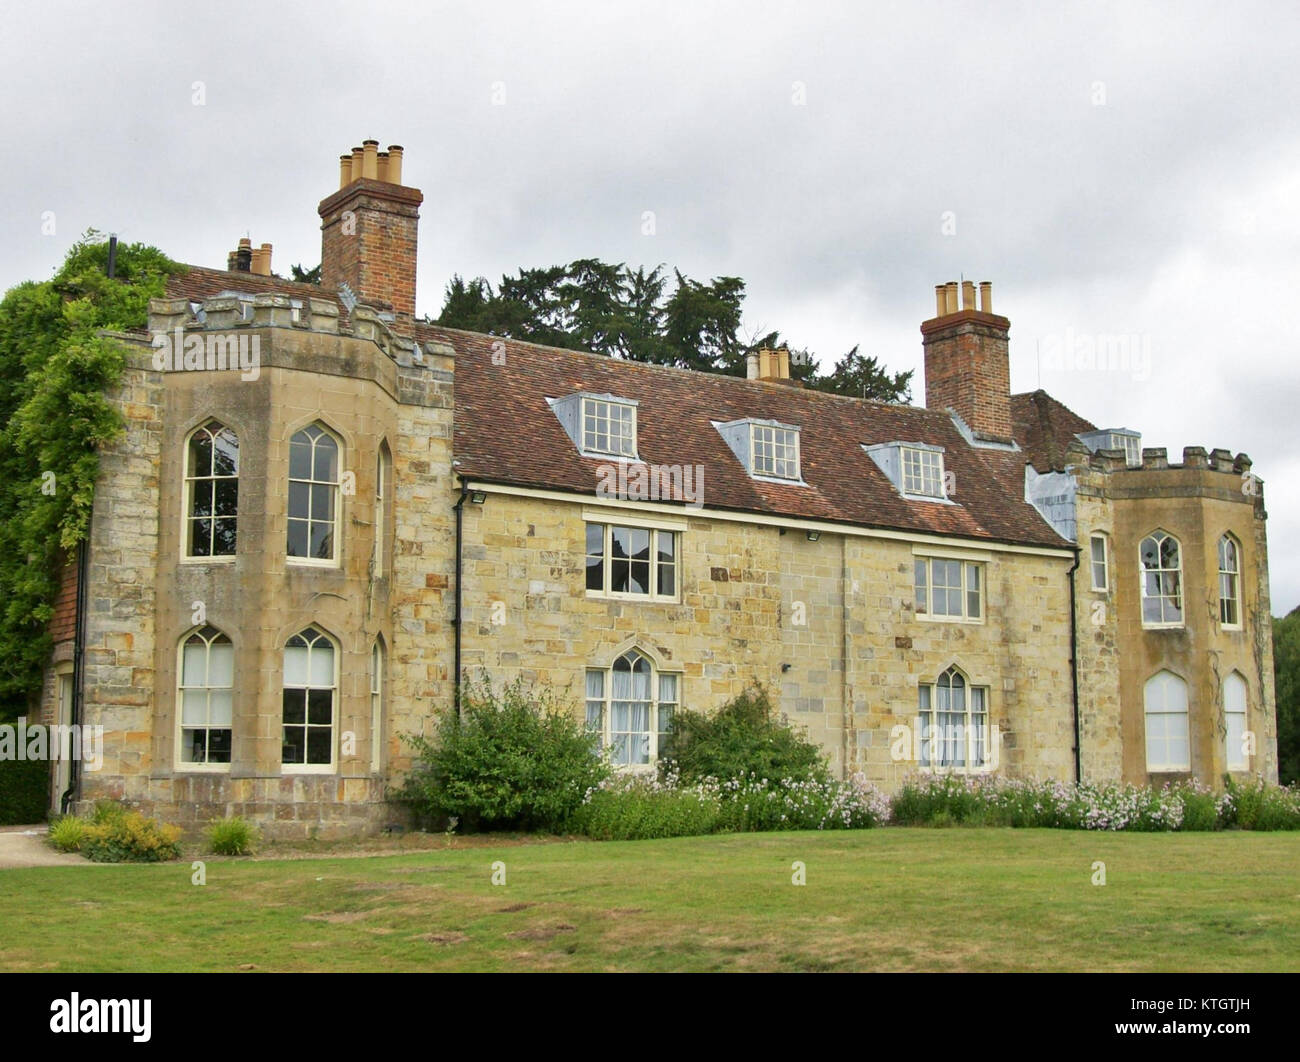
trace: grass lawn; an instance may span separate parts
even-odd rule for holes
[[[660,841],[515,843],[496,839],[448,839],[446,847],[386,856],[206,861],[206,885],[192,885],[190,863],[0,870],[0,970],[116,971],[697,970],[985,970],[1300,971],[1300,835],[1235,832],[1208,834],[1108,834],[1038,830],[889,828],[851,832],[726,835]],[[791,885],[794,860],[806,863],[806,886]],[[495,859],[506,864],[506,885],[490,883]],[[1092,885],[1094,861],[1105,862],[1106,885]]]

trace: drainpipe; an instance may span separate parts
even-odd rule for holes
[[[1081,783],[1081,734],[1079,708],[1079,696],[1077,654],[1076,579],[1075,575],[1080,565],[1082,550],[1078,547],[1074,547],[1074,563],[1067,573],[1070,595],[1070,660],[1074,737],[1074,761],[1076,786]]]
[[[75,606],[72,697],[69,725],[74,727],[81,724],[83,711],[84,664],[89,529],[88,525],[85,537],[77,545],[77,576]],[[80,758],[73,758],[70,764],[68,789],[61,795],[59,805],[60,814],[67,814],[69,805],[80,789]]]
[[[454,506],[455,518],[456,555],[455,560],[455,593],[453,625],[454,629],[454,708],[458,718],[460,714],[462,679],[461,671],[462,629],[462,585],[463,507],[470,491],[464,477],[458,474],[461,484],[461,491],[457,502]]]

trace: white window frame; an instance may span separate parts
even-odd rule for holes
[[[634,647],[620,654],[608,667],[587,668],[584,675],[586,697],[585,701],[587,726],[598,740],[602,753],[610,753],[612,760],[612,740],[614,671],[620,661],[627,659],[645,660],[650,672],[650,697],[648,715],[648,731],[620,732],[645,735],[648,763],[612,763],[615,770],[633,773],[651,772],[656,769],[660,753],[660,735],[666,733],[667,720],[661,720],[661,709],[679,710],[682,702],[683,672],[660,669],[648,654]],[[592,697],[592,676],[600,676],[600,696]],[[664,698],[665,680],[672,683],[675,700]]]
[[[1139,544],[1140,613],[1143,629],[1177,629],[1185,626],[1186,606],[1186,591],[1183,574],[1181,541],[1175,536],[1162,530],[1156,530],[1143,537]],[[1163,541],[1172,541],[1177,549],[1177,568],[1163,568],[1162,547]],[[1148,568],[1142,558],[1143,549],[1148,541],[1155,543],[1158,567]],[[1146,606],[1149,600],[1158,600],[1161,604],[1161,620],[1148,620]],[[1155,575],[1163,592],[1157,595],[1149,595],[1147,591],[1147,575]],[[1170,575],[1176,577],[1177,589],[1171,593],[1165,590]],[[1174,620],[1164,618],[1170,608],[1178,610],[1178,618]]]
[[[1108,535],[1101,533],[1095,533],[1090,536],[1089,543],[1089,566],[1091,590],[1095,592],[1109,592],[1110,551]],[[1096,547],[1099,542],[1101,546],[1101,557],[1099,562],[1096,555]],[[1097,578],[1097,569],[1100,563],[1102,577],[1100,582]]]
[[[579,436],[581,440],[581,450],[584,455],[591,455],[635,459],[637,455],[637,407],[634,403],[620,402],[611,398],[601,398],[583,395],[581,402],[581,422]],[[588,426],[593,422],[603,421],[606,426],[605,435],[609,445],[607,449],[588,444]],[[630,423],[630,436],[622,431],[624,423]],[[622,409],[630,412],[630,417],[625,419],[621,414]],[[599,433],[593,424],[592,435],[598,437]],[[613,430],[616,426],[620,429],[616,436]]]
[[[1249,687],[1244,677],[1234,669],[1225,678],[1223,688],[1225,736],[1225,763],[1227,771],[1249,771],[1249,757],[1244,750],[1244,736],[1248,730],[1249,702]],[[1240,690],[1240,705],[1235,696],[1230,696],[1230,689]]]
[[[1119,448],[1124,450],[1126,462],[1127,467],[1142,467],[1142,456],[1139,437],[1125,434],[1118,434],[1112,437],[1122,440]]]
[[[229,729],[231,733],[231,759],[233,763],[234,711],[234,678],[236,666],[233,643],[229,636],[211,624],[205,624],[185,632],[177,643],[176,697],[175,704],[173,764],[176,771],[186,773],[229,773],[232,763],[192,762],[184,758],[185,741],[183,732],[188,729]],[[213,690],[229,690],[231,699],[231,721],[229,727],[206,725],[202,727],[186,726],[184,720],[184,703],[186,690],[195,691],[201,690],[207,692],[209,721],[211,710],[211,696]],[[185,647],[196,635],[206,643],[204,651],[205,681],[203,685],[185,686]],[[231,646],[232,669],[231,686],[209,686],[212,646],[219,643]]]
[[[281,773],[286,775],[297,774],[334,774],[338,768],[338,744],[340,732],[341,696],[340,684],[341,648],[337,640],[314,623],[309,625],[287,638],[281,650],[281,693],[280,704],[281,726]],[[310,724],[310,690],[326,688],[310,684],[311,668],[311,652],[320,638],[332,648],[333,670],[331,692],[330,752],[331,758],[328,764],[286,763],[283,758],[283,730],[286,725],[305,728],[304,741],[313,726],[320,728],[320,724]],[[289,642],[300,637],[305,639],[310,634],[314,636],[308,646],[307,685],[290,685],[284,680]],[[306,691],[304,698],[304,724],[284,724],[284,692],[291,689],[300,689]],[[305,759],[308,751],[304,745],[303,754]]]
[[[1219,618],[1221,630],[1239,630],[1243,629],[1241,582],[1241,565],[1242,550],[1237,538],[1228,532],[1220,537],[1217,544],[1218,566]],[[1224,549],[1225,545],[1231,548],[1233,569],[1225,568]],[[1230,604],[1234,618],[1230,620],[1224,616]],[[1225,593],[1225,587],[1229,589],[1231,593]]]
[[[916,618],[926,622],[983,623],[987,612],[987,563],[982,559],[975,559],[960,555],[928,554],[914,554],[913,579],[913,600]],[[960,565],[962,615],[936,614],[933,609],[934,591],[934,562],[956,563]],[[979,604],[979,615],[972,615],[970,609],[970,593],[976,593]],[[918,578],[921,565],[925,571],[924,581]],[[978,585],[972,591],[972,581]],[[952,589],[945,583],[945,590]]]
[[[182,516],[180,539],[181,562],[189,564],[216,564],[233,563],[238,555],[239,523],[240,445],[239,433],[227,424],[216,418],[209,418],[192,429],[185,437],[182,456],[183,464]],[[192,526],[198,518],[193,516],[195,483],[209,480],[212,484],[214,508],[217,481],[233,480],[236,488],[236,516],[221,519],[234,519],[236,532],[235,552],[229,554],[213,555],[196,554],[191,552]],[[228,431],[235,440],[236,459],[236,470],[234,476],[193,476],[191,450],[195,437],[204,430],[213,438],[222,431]],[[215,516],[206,519],[217,520]]]
[[[1150,677],[1144,685],[1144,738],[1146,769],[1148,773],[1185,773],[1190,771],[1191,746],[1190,739],[1190,703],[1187,683],[1183,678],[1167,670],[1160,670]],[[1152,758],[1157,745],[1167,754],[1170,741],[1179,739],[1177,733],[1171,738],[1167,731],[1156,740],[1152,739],[1151,726],[1153,718],[1163,719],[1162,727],[1167,728],[1172,719],[1176,727],[1181,719],[1181,739],[1187,750],[1186,758],[1177,762],[1168,759]],[[1167,693],[1171,690],[1181,690],[1182,708],[1170,707]],[[1153,707],[1152,690],[1160,690],[1160,703]],[[1171,681],[1162,681],[1161,676],[1167,676]]]
[[[943,451],[913,446],[900,446],[900,479],[903,495],[944,501],[947,497],[945,483]],[[924,489],[932,479],[935,490]],[[909,467],[913,462],[916,466],[916,473]]]
[[[386,559],[387,495],[387,483],[392,465],[390,451],[382,444],[377,452],[376,465],[374,535],[372,558],[372,572],[375,578],[384,577],[387,571]]]
[[[989,687],[974,685],[961,669],[954,665],[944,670],[933,682],[918,685],[916,749],[918,768],[925,773],[979,774],[993,771],[991,748],[994,739],[990,722]],[[962,762],[934,763],[935,740],[939,742],[945,758],[958,741],[961,746]],[[961,680],[962,703],[960,712],[952,711],[953,680]],[[939,722],[940,716],[959,715],[963,718],[961,723]],[[944,688],[948,690],[948,710],[941,711],[940,702]],[[960,732],[955,734],[945,728],[954,728]],[[982,710],[976,711],[977,700]]]
[[[800,432],[798,428],[779,424],[750,421],[750,471],[752,476],[782,482],[802,483],[800,443]],[[769,469],[759,469],[759,433],[771,433],[768,444],[771,452]],[[788,475],[775,471],[780,462],[793,465],[793,474]],[[788,456],[778,457],[778,452],[784,452]],[[784,437],[778,440],[778,433],[782,433]]]
[[[586,587],[586,596],[592,598],[644,602],[649,601],[674,603],[680,600],[682,576],[682,548],[683,534],[679,527],[666,526],[643,520],[608,517],[586,517],[584,521],[583,558],[583,579],[586,586],[588,563],[596,554],[588,551],[589,527],[602,528],[602,586],[599,590]],[[650,543],[649,572],[650,592],[645,594],[611,590],[614,558],[612,548],[615,528],[648,533]],[[658,539],[660,534],[673,536],[673,594],[662,594],[658,591],[660,566]]]
[[[344,473],[346,450],[343,440],[322,422],[314,421],[294,431],[290,436],[287,466],[289,491],[285,499],[285,555],[287,565],[335,568],[340,567],[342,554],[343,501],[342,484]],[[326,522],[317,521],[310,517],[312,488],[320,485],[332,486],[333,510],[332,550],[330,558],[317,558],[309,556],[293,556],[288,553],[290,525],[306,520],[308,528],[307,544],[310,550],[312,525]],[[332,484],[327,480],[299,479],[292,476],[292,449],[295,438],[313,428],[334,442],[337,454],[336,477]],[[308,485],[308,518],[292,517],[290,508],[293,483],[304,483]],[[312,466],[309,472],[314,476],[316,447],[320,441],[318,437],[312,440]]]
[[[381,638],[377,637],[372,644],[370,664],[369,686],[370,698],[370,768],[372,773],[377,774],[381,773],[383,761],[382,757],[384,724],[383,713],[384,706],[385,648]]]

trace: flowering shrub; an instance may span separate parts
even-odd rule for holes
[[[1230,782],[1222,795],[1197,782],[1180,782],[1155,788],[1113,783],[1077,785],[1056,781],[1010,779],[987,775],[928,775],[909,778],[892,799],[893,821],[907,825],[939,825],[956,824],[1120,831],[1204,831],[1236,826],[1247,829],[1300,829],[1300,793],[1285,787],[1269,786],[1260,781],[1246,787]]]
[[[97,806],[96,811],[97,821],[92,821],[83,831],[79,851],[88,858],[97,862],[159,862],[177,858],[180,853],[179,842],[182,832],[179,827],[161,824],[155,819],[146,817],[139,812],[122,809],[104,812]]]
[[[782,778],[770,779],[751,774],[721,782],[708,777],[692,785],[683,785],[679,776],[670,771],[662,777],[615,775],[587,791],[582,805],[570,820],[570,829],[598,839],[634,839],[705,834],[715,832],[867,828],[884,823],[889,817],[889,799],[859,773],[846,781]]]
[[[1222,812],[1223,825],[1234,825],[1243,829],[1264,830],[1300,830],[1300,788],[1285,786],[1270,786],[1258,778],[1245,785],[1228,780]]]

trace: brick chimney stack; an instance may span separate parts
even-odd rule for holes
[[[322,287],[332,291],[345,282],[361,303],[388,303],[399,315],[415,315],[417,231],[422,192],[401,184],[403,148],[393,144],[386,153],[378,151],[378,141],[368,140],[340,158],[340,188],[320,203],[318,209],[322,222]]]
[[[961,286],[962,306],[958,306],[959,285],[954,281],[936,287],[936,316],[921,325],[925,358],[926,407],[935,410],[953,409],[977,435],[1000,440],[1012,439],[1008,346],[1010,320],[992,313],[991,283],[979,283],[980,307],[976,309],[975,284],[966,280]]]

